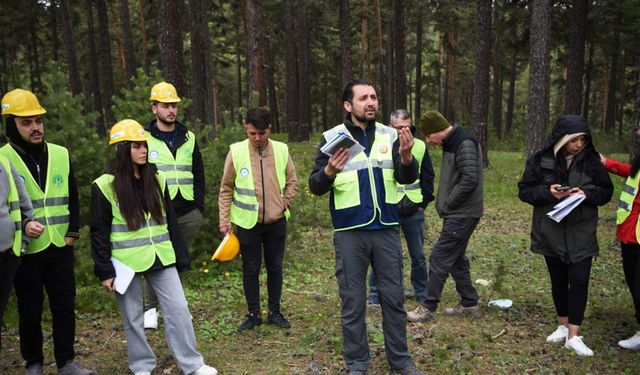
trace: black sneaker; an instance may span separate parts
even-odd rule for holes
[[[238,331],[239,332],[243,332],[243,331],[255,328],[257,326],[262,324],[262,320],[260,316],[260,315],[253,314],[249,314],[248,316],[247,314],[247,319],[239,326]]]
[[[268,316],[267,322],[274,325],[278,326],[278,327],[287,329],[291,327],[291,326],[290,322],[286,319],[280,311],[276,311],[274,312],[270,312]]]

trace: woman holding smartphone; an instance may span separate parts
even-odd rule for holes
[[[218,370],[205,364],[202,355],[196,351],[196,342],[190,314],[176,267],[182,269],[189,266],[188,252],[179,231],[164,177],[153,164],[147,163],[147,136],[141,125],[133,120],[123,120],[114,125],[110,132],[110,145],[115,145],[115,156],[109,167],[109,173],[103,175],[94,181],[91,192],[91,227],[92,255],[95,263],[94,270],[104,288],[114,293],[124,325],[127,344],[129,369],[136,375],[150,375],[156,366],[156,358],[145,336],[143,320],[143,303],[142,280],[143,276],[156,293],[164,315],[165,335],[169,349],[183,374],[206,375],[216,375]],[[135,275],[123,294],[114,291],[117,275],[111,260],[113,258],[135,271]]]
[[[588,295],[588,289],[592,260],[599,252],[597,240],[598,207],[610,201],[613,191],[613,186],[607,173],[599,159],[599,155],[592,143],[589,129],[585,119],[576,115],[564,115],[555,124],[549,141],[543,149],[528,159],[523,176],[518,184],[520,200],[533,205],[533,216],[531,234],[531,250],[544,256],[551,280],[552,296],[560,325],[547,338],[548,342],[561,343],[581,356],[592,356],[593,352],[578,335],[584,316]],[[559,223],[546,215],[558,202],[571,195],[584,195],[585,199]]]

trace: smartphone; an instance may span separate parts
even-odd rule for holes
[[[559,186],[561,187],[557,187],[556,190],[560,192],[569,191],[567,190],[573,189],[569,186]]]

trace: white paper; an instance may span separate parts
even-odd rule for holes
[[[349,148],[349,154],[348,161],[354,157],[361,152],[365,150],[364,146],[363,146],[358,142],[349,134],[343,132],[339,132],[330,140],[326,144],[321,147],[320,151],[331,157],[337,150],[336,146],[345,141],[345,139],[352,141],[354,143]]]
[[[135,275],[135,271],[131,268],[123,263],[112,257],[111,260],[115,270],[116,276],[114,280],[114,286],[116,291],[122,295],[125,293],[132,280]]]
[[[558,223],[565,217],[583,201],[587,197],[581,194],[579,195],[573,195],[566,198],[554,206],[554,210],[547,213],[549,217]]]

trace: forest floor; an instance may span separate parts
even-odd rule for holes
[[[490,281],[487,286],[476,284],[483,305],[492,299],[505,298],[513,300],[513,306],[506,310],[485,306],[482,319],[446,317],[441,310],[459,303],[452,280],[446,283],[438,318],[434,323],[408,324],[407,330],[410,352],[418,367],[431,374],[640,374],[638,353],[621,349],[615,343],[637,331],[631,299],[624,281],[615,230],[615,212],[622,179],[612,175],[616,188],[613,201],[600,210],[599,240],[601,253],[593,265],[587,310],[581,333],[596,355],[589,358],[578,357],[560,344],[548,344],[545,339],[557,326],[544,258],[528,251],[531,207],[518,200],[516,184],[524,166],[524,156],[518,153],[490,152],[492,165],[485,173],[485,214],[470,242],[467,254],[471,261],[472,280],[484,279]],[[194,265],[185,284],[200,351],[208,363],[224,374],[347,374],[341,353],[340,304],[335,277],[331,230],[326,199],[311,196],[306,183],[316,145],[296,143],[293,147],[300,184],[299,195],[295,201],[286,254],[282,310],[292,323],[292,329],[284,330],[265,324],[252,331],[240,334],[235,331],[244,318],[245,310],[239,259],[223,264],[208,262],[203,252]],[[78,292],[77,361],[103,375],[128,374],[126,344],[122,325],[113,300],[94,280],[93,284],[80,286]],[[380,307],[367,310],[367,324],[372,360],[368,374],[387,374]],[[9,311],[3,339],[1,374],[23,374],[14,312]],[[161,326],[157,331],[148,331],[148,338],[158,357],[157,374],[179,374],[168,351]],[[427,208],[425,252],[428,256],[442,225],[432,206]],[[56,374],[52,353],[50,316],[45,313],[46,374]],[[409,287],[410,262],[405,249],[404,284]],[[266,310],[266,275],[261,275],[262,303]],[[430,149],[437,172],[442,151]],[[414,309],[415,300],[406,300],[406,310]],[[77,262],[91,262],[86,255]],[[217,244],[208,244],[207,248],[214,249]]]

